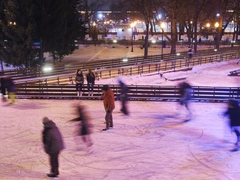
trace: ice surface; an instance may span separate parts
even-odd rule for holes
[[[89,155],[87,149],[80,140],[76,141],[76,136],[75,132],[77,125],[68,121],[76,116],[72,105],[81,101],[75,100],[19,100],[13,105],[9,105],[1,103],[1,120],[0,131],[1,145],[0,152],[1,156],[0,161],[0,179],[18,180],[23,179],[48,179],[45,174],[49,172],[49,167],[48,156],[44,153],[41,140],[42,120],[42,116],[47,116],[52,119],[56,123],[63,135],[66,148],[60,155],[60,174],[59,179],[72,180],[94,180],[98,179],[113,180],[126,180],[130,179],[145,180],[164,179],[162,180],[177,179],[218,179],[222,180],[233,179],[238,179],[240,175],[239,168],[239,152],[229,152],[230,149],[234,147],[235,137],[230,131],[227,126],[227,118],[222,117],[221,114],[225,109],[226,105],[221,103],[192,103],[191,107],[193,112],[193,116],[192,120],[186,123],[182,122],[186,119],[186,113],[184,107],[178,107],[176,102],[129,102],[130,116],[124,116],[119,112],[120,106],[120,102],[116,102],[116,108],[113,114],[114,120],[114,128],[104,132],[100,131],[105,127],[103,106],[101,101],[82,101],[81,103],[85,105],[88,111],[89,116],[94,127],[91,136],[94,144]]]

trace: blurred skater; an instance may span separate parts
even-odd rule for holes
[[[122,106],[120,110],[124,115],[128,115],[129,113],[127,108],[128,94],[129,89],[128,89],[127,85],[120,80],[118,80],[119,84],[120,84],[120,88],[121,88],[119,97],[121,101]]]
[[[238,101],[234,100],[229,100],[228,105],[227,111],[225,112],[224,113],[225,117],[227,114],[229,117],[229,125],[231,129],[231,131],[235,133],[236,135],[237,140],[235,144],[235,148],[230,151],[238,151],[240,146],[240,109]]]
[[[5,80],[7,83],[6,87],[7,86],[8,95],[11,101],[10,103],[13,104],[15,101],[15,97],[16,95],[15,94],[16,90],[15,85],[13,81],[12,77],[9,77]]]
[[[191,118],[192,113],[189,107],[189,103],[192,97],[192,87],[189,83],[185,82],[183,82],[178,85],[179,87],[179,93],[181,98],[179,103],[181,104],[179,105],[185,106],[186,110],[187,108],[188,114],[188,120],[187,118],[186,122],[190,120]]]
[[[103,129],[103,131],[105,131],[109,129],[109,127],[113,127],[113,120],[112,113],[115,107],[114,96],[114,92],[110,89],[108,85],[103,85],[102,89],[103,93],[101,96],[101,97],[103,100],[104,108],[106,113],[105,118],[106,124],[106,128]]]
[[[82,71],[79,69],[78,68],[75,79],[76,86],[77,96],[80,96],[81,98],[82,94],[82,87],[84,83],[84,77]]]
[[[1,88],[2,100],[3,102],[7,101],[6,94],[6,89],[5,76],[1,76],[0,82],[1,84]]]
[[[91,129],[89,129],[93,126],[89,123],[89,119],[86,112],[85,107],[81,105],[77,105],[76,108],[78,116],[78,117],[69,121],[74,122],[80,122],[78,126],[79,127],[77,133],[77,135],[82,137],[83,142],[87,145],[88,148],[92,146],[93,144],[90,136],[91,132]]]
[[[42,133],[42,140],[44,145],[44,149],[47,154],[48,154],[50,159],[50,163],[51,169],[49,174],[46,175],[49,177],[57,177],[59,174],[59,169],[58,171],[59,165],[59,163],[58,158],[61,150],[64,149],[63,141],[62,136],[59,130],[56,125],[53,121],[46,117],[44,117],[43,120],[44,129]]]
[[[91,69],[89,69],[89,71],[87,75],[86,74],[87,81],[88,95],[89,96],[93,96],[93,90],[95,82],[95,76]]]

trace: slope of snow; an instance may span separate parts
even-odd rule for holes
[[[142,76],[138,75],[139,76],[122,76],[117,78],[111,79],[102,79],[96,82],[98,84],[117,84],[118,82],[118,78],[121,78],[126,84],[131,85],[176,85],[182,80],[178,81],[170,81],[165,79],[176,79],[182,77],[184,78],[194,86],[211,86],[220,87],[218,86],[227,87],[239,87],[240,83],[240,76],[228,76],[229,72],[235,70],[240,69],[240,63],[238,64],[236,63],[240,60],[233,60],[229,61],[221,62],[217,63],[205,64],[192,67],[192,70],[188,71],[180,71],[178,72],[164,73],[162,78],[161,79],[160,75]]]

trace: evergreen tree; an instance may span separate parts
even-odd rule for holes
[[[51,0],[40,0],[36,4],[36,8],[39,13],[36,13],[36,17],[39,21],[37,29],[38,39],[43,41],[42,42],[44,52],[50,52],[54,60],[59,59],[61,60],[64,56],[72,53],[76,48],[75,44],[75,40],[84,39],[86,30],[83,26],[80,15],[76,8],[78,1],[76,0],[57,0],[59,1]]]
[[[31,33],[35,23],[32,17],[33,12],[31,10],[31,0],[26,0],[22,1],[12,0],[4,1],[6,0],[0,0],[2,10],[4,11],[1,14],[1,22],[0,26],[1,32],[1,37],[2,41],[0,42],[1,46],[1,60],[7,63],[11,64],[15,66],[20,66],[24,65],[28,67],[33,64],[37,54],[37,52],[32,49],[32,38]]]
[[[53,56],[54,59],[61,59],[66,55],[71,54],[76,49],[75,44],[75,40],[84,39],[86,30],[83,27],[80,15],[76,8],[79,0],[33,0],[0,0],[0,7],[3,11],[0,12],[0,36],[2,40],[0,43],[1,52],[0,56],[2,61],[17,66],[23,66],[27,67],[42,63],[41,62],[41,57],[43,52],[50,52]],[[34,49],[32,46],[34,42],[42,42],[42,52],[40,55],[40,49]]]

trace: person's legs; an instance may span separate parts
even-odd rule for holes
[[[235,132],[237,138],[236,145],[237,145],[240,140],[240,133],[237,128],[234,128],[234,132]]]
[[[82,84],[79,84],[79,96],[82,96]]]
[[[79,84],[76,84],[76,86],[77,96],[81,95],[79,93]]]
[[[109,127],[113,127],[113,121],[112,114],[112,110],[110,110],[106,112],[105,118],[106,124],[106,128],[102,130],[104,130],[104,131],[109,129]]]
[[[53,153],[55,154],[50,154],[50,161],[51,169],[51,173],[47,175],[50,177],[58,176],[59,174],[59,169],[58,171],[59,164],[58,159],[59,153]]]
[[[109,127],[110,113],[108,112],[107,111],[105,117],[106,125],[106,129],[110,128]]]
[[[9,96],[11,100],[11,103],[14,103],[15,101],[15,93],[13,92],[9,92]]]
[[[93,92],[94,84],[92,82],[91,87],[91,96],[93,96]]]
[[[109,114],[109,127],[113,127],[113,120],[112,111],[114,110],[111,110]]]
[[[126,115],[128,115],[128,112],[126,106],[126,102],[128,102],[124,99],[122,99],[122,106],[121,111]]]

